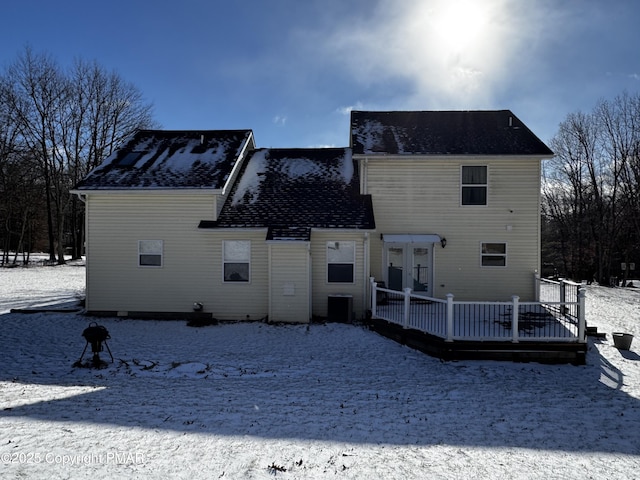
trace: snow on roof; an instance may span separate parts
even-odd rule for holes
[[[138,132],[121,148],[116,151],[76,186],[77,190],[193,188],[222,188],[242,150],[251,137],[251,130],[193,131],[173,131],[143,130]]]
[[[337,182],[347,185],[352,181],[354,170],[350,149],[270,149],[257,150],[250,159],[231,201],[234,206],[245,200],[252,203],[257,200],[260,189],[269,169],[275,170],[289,181],[306,181],[321,178],[325,181]],[[325,153],[330,150],[329,155],[333,155],[332,161],[328,162]]]
[[[372,120],[352,127],[352,137],[357,138],[362,147],[364,152],[370,153],[375,151],[378,140],[384,132],[384,125],[377,121]]]
[[[351,143],[354,154],[374,155],[379,154],[400,155],[411,154],[508,155],[531,155],[550,156],[554,153],[537,137],[509,109],[498,111],[409,111],[373,112],[351,111]]]
[[[248,160],[246,167],[237,185],[232,198],[232,203],[234,206],[238,204],[244,199],[252,204],[257,200],[262,178],[265,173],[267,163],[265,158],[267,151],[262,150],[254,153],[250,160]]]
[[[218,220],[213,226],[235,227],[252,226],[284,228],[289,238],[292,228],[316,227],[331,228],[374,228],[373,213],[370,196],[359,194],[359,181],[349,147],[319,149],[258,149],[248,158],[227,202],[223,207]]]

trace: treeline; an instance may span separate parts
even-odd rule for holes
[[[28,46],[0,75],[0,237],[1,263],[14,262],[19,253],[43,250],[48,251],[50,261],[63,264],[65,252],[75,258],[81,257],[84,240],[84,209],[80,201],[68,191],[116,148],[123,140],[137,129],[155,127],[152,117],[152,105],[145,102],[141,93],[135,86],[125,81],[116,72],[109,72],[95,62],[76,60],[70,68],[63,68],[47,54],[34,52]]]
[[[16,262],[18,253],[47,250],[51,262],[64,263],[65,253],[79,259],[83,252],[84,236],[84,205],[68,191],[110,154],[127,137],[139,128],[158,128],[152,117],[152,105],[145,102],[140,91],[114,72],[109,72],[95,62],[76,60],[69,68],[63,68],[47,54],[34,52],[28,46],[0,75],[0,263]],[[550,143],[556,157],[543,163],[542,217],[542,244],[543,274],[556,274],[577,280],[594,280],[607,284],[611,278],[640,273],[621,269],[621,264],[635,264],[640,271],[640,96],[625,93],[612,100],[601,100],[591,112],[569,114]]]
[[[547,274],[552,266],[560,275],[577,280],[595,280],[604,284],[627,279],[627,275],[640,274],[629,269],[631,263],[640,269],[640,96],[625,93],[612,100],[601,100],[590,113],[579,112],[568,115],[550,145],[557,157],[544,163],[542,202],[542,255]]]

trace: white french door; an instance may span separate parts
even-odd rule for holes
[[[397,290],[401,290],[405,288],[410,288],[414,291],[430,296],[432,293],[432,266],[433,262],[432,257],[433,247],[433,243],[397,243],[385,243],[384,249],[386,268],[386,283],[390,289]]]

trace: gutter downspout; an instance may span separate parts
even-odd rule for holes
[[[89,275],[90,271],[89,266],[89,227],[87,205],[88,199],[88,195],[75,190],[70,192],[76,195],[79,200],[85,205],[84,220],[84,242],[85,264],[85,300],[84,311],[86,312],[90,311],[89,304],[90,306],[89,287]]]
[[[267,323],[273,322],[272,311],[272,304],[273,300],[272,289],[272,284],[273,280],[272,275],[272,245],[268,244],[268,306],[267,319]]]
[[[312,291],[313,283],[312,285],[313,271],[313,267],[311,249],[311,242],[307,242],[307,273],[308,311],[309,317],[307,322],[311,323],[313,315],[313,295]]]
[[[361,312],[363,316],[362,319],[366,319],[366,313],[369,308],[368,301],[370,297],[370,287],[371,289],[369,272],[370,238],[369,232],[364,232],[363,253],[364,258],[363,261],[363,304]]]

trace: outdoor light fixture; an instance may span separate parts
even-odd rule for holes
[[[442,248],[445,248],[447,243],[447,242],[446,238],[442,237],[440,241]]]

